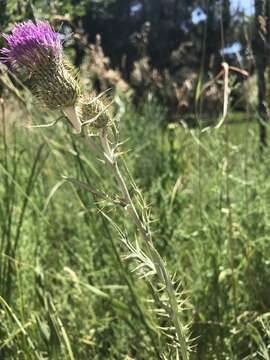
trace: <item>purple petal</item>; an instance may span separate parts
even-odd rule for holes
[[[23,67],[30,71],[47,62],[51,59],[60,59],[62,52],[62,47],[59,34],[52,29],[48,22],[42,21],[38,21],[35,23],[31,21],[16,24],[12,30],[10,35],[2,34],[2,35],[6,42],[8,47],[0,49],[1,61],[9,65]]]

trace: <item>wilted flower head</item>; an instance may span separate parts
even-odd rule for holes
[[[62,109],[66,114],[78,133],[81,129],[79,121],[75,119],[74,107],[80,92],[78,83],[73,71],[63,58],[63,50],[59,34],[52,29],[48,22],[42,21],[35,22],[28,21],[15,25],[10,35],[2,34],[8,46],[0,50],[1,59],[13,72],[26,74],[30,80],[31,88],[35,96],[50,109]]]

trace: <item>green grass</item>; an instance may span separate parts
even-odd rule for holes
[[[128,230],[132,225],[123,219],[120,211],[63,180],[63,175],[86,181],[92,188],[113,193],[115,183],[88,148],[60,122],[54,128],[29,130],[19,126],[25,114],[10,97],[6,111],[12,108],[5,117],[6,137],[1,130],[0,157],[0,213],[1,235],[0,282],[0,359],[155,359],[163,341],[156,329],[154,320],[147,303],[149,292],[143,281],[137,279],[129,270],[130,264],[121,259],[123,252],[116,232],[97,209],[104,209]],[[270,218],[270,160],[268,148],[262,155],[259,151],[257,126],[254,122],[242,123],[245,114],[230,114],[230,119],[240,123],[229,126],[229,133],[226,139],[225,126],[201,133],[196,129],[185,129],[180,126],[167,126],[164,111],[155,103],[142,104],[138,109],[123,103],[124,112],[120,125],[121,138],[128,140],[123,146],[128,167],[151,207],[155,243],[172,272],[177,272],[188,295],[192,308],[186,312],[187,321],[192,320],[192,335],[197,338],[193,359],[267,359],[269,311],[270,305],[269,291],[270,283],[269,250]],[[44,120],[35,114],[36,124]]]

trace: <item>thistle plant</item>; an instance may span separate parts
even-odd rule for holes
[[[181,289],[181,284],[169,272],[165,262],[155,248],[150,226],[151,220],[148,207],[145,202],[141,193],[136,186],[125,166],[121,149],[121,144],[118,139],[118,131],[110,109],[112,104],[107,100],[104,93],[97,96],[94,92],[86,96],[80,96],[78,83],[63,61],[62,48],[59,35],[52,30],[48,23],[40,22],[34,23],[30,21],[15,26],[12,34],[4,36],[9,46],[1,51],[4,60],[10,67],[12,71],[26,71],[32,83],[33,92],[44,104],[52,109],[61,109],[68,117],[72,125],[78,133],[83,129],[83,137],[99,159],[101,158],[108,171],[113,176],[118,187],[118,192],[113,198],[122,200],[114,201],[132,221],[136,229],[136,233],[127,235],[106,213],[102,214],[115,226],[126,252],[125,258],[132,260],[135,264],[133,271],[137,272],[140,278],[144,279],[150,287],[153,298],[151,302],[153,311],[160,320],[160,333],[165,336],[165,343],[169,344],[168,351],[163,351],[159,358],[168,359],[179,359],[188,360],[190,355],[189,325],[184,325],[182,313],[187,308],[187,300]],[[66,178],[70,181],[86,190],[93,191],[88,185],[72,178]],[[108,199],[107,195],[102,192],[95,191],[94,194]]]
[[[62,46],[59,33],[55,32],[47,22],[41,21],[34,22],[28,21],[16,25],[13,29],[10,35],[2,34],[7,44],[6,48],[1,49],[1,61],[7,65],[11,71],[18,75],[25,76],[29,81],[32,92],[41,103],[51,110],[61,109],[69,120],[77,133],[81,133],[81,124],[77,116],[75,109],[76,103],[80,94],[80,87],[72,68],[64,58]]]
[[[104,163],[113,175],[118,186],[122,200],[120,205],[129,218],[133,221],[141,240],[130,241],[125,233],[106,215],[105,215],[113,224],[120,236],[121,241],[127,252],[125,258],[134,261],[136,265],[132,270],[137,272],[140,277],[146,280],[152,290],[154,307],[153,310],[161,320],[163,326],[160,326],[162,334],[165,335],[167,344],[176,351],[170,352],[170,359],[173,359],[172,352],[177,360],[181,354],[181,359],[189,359],[190,350],[189,325],[183,325],[181,316],[188,304],[184,294],[181,290],[181,283],[171,276],[164,261],[156,249],[153,242],[150,225],[151,219],[148,208],[141,193],[131,178],[130,185],[135,195],[133,200],[125,178],[120,168],[120,162],[122,159],[121,143],[119,143],[117,130],[106,105],[107,101],[105,100],[103,106],[96,104],[95,101],[101,102],[102,94],[86,106],[83,102],[81,114],[85,114],[86,118],[81,118],[83,125],[91,125],[85,135],[88,143],[98,156],[103,159]],[[92,122],[89,118],[97,122],[99,116],[103,118],[107,117],[107,121],[102,120],[99,124],[107,124],[102,127],[91,126]],[[98,105],[101,109],[98,115],[96,113]]]

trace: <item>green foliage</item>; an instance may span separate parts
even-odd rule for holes
[[[64,181],[62,175],[71,176],[87,183],[93,189],[113,193],[114,182],[94,160],[94,154],[75,137],[66,133],[61,122],[50,129],[24,130],[17,121],[15,126],[10,124],[17,118],[25,118],[26,112],[10,112],[11,98],[5,108],[5,132],[1,131],[0,193],[1,197],[1,247],[0,350],[1,358],[100,359],[156,359],[163,344],[156,328],[154,318],[147,305],[148,291],[142,281],[134,281],[133,276],[128,270],[130,264],[121,260],[119,256],[123,250],[114,229],[98,212],[105,204],[81,189]],[[259,154],[256,127],[253,123],[229,125],[229,154],[225,153],[226,142],[225,127],[204,132],[185,129],[178,125],[163,126],[164,112],[155,102],[146,102],[137,109],[122,101],[121,135],[127,140],[122,149],[131,151],[126,156],[128,167],[152,208],[155,245],[166,259],[170,270],[181,276],[183,289],[189,289],[189,298],[193,306],[192,336],[199,336],[193,359],[248,359],[261,357],[266,359],[270,340],[267,336],[270,279],[268,250],[269,246],[269,151]],[[128,228],[133,226],[121,217],[120,212],[111,206],[111,215]],[[227,206],[227,179],[229,183],[231,206]],[[229,115],[232,122],[237,116],[233,113]],[[35,114],[36,121],[41,122],[40,115]],[[228,220],[231,211],[232,223]]]
[[[191,334],[197,338],[193,359],[269,359],[269,286],[269,243],[270,215],[269,150],[259,153],[258,132],[254,123],[247,121],[248,114],[231,112],[228,118],[231,125],[202,132],[201,128],[189,129],[177,123],[168,124],[171,120],[164,108],[165,98],[172,98],[170,111],[186,103],[186,91],[190,102],[198,79],[195,109],[201,107],[199,96],[203,86],[203,70],[208,70],[212,62],[214,74],[220,69],[220,24],[226,26],[224,33],[225,45],[234,41],[240,33],[242,43],[247,44],[245,22],[241,17],[232,19],[229,10],[230,2],[225,0],[220,13],[220,2],[212,0],[202,4],[202,8],[208,15],[208,23],[192,24],[189,18],[199,2],[157,0],[144,2],[144,10],[131,17],[129,0],[42,1],[44,0],[0,1],[0,17],[1,31],[9,31],[15,22],[33,18],[49,19],[57,28],[63,20],[67,30],[89,35],[91,42],[96,32],[101,32],[104,40],[105,53],[110,55],[112,65],[122,69],[113,72],[102,51],[100,76],[109,75],[116,81],[128,79],[133,67],[137,71],[137,93],[147,95],[142,103],[136,97],[136,107],[123,97],[117,99],[122,114],[120,124],[121,141],[127,139],[121,149],[126,153],[126,165],[151,208],[155,245],[166,260],[169,270],[181,276],[180,293],[190,301],[193,308],[184,314],[186,324],[192,321]],[[166,343],[156,324],[156,318],[149,305],[149,288],[131,272],[134,266],[129,260],[123,261],[126,251],[115,228],[100,213],[104,211],[128,232],[135,228],[114,205],[123,201],[118,197],[103,202],[98,193],[114,194],[116,187],[114,180],[80,139],[66,132],[67,125],[60,121],[52,128],[30,130],[21,127],[18,120],[32,118],[37,124],[56,120],[49,114],[41,113],[22,91],[14,89],[12,81],[2,74],[6,86],[20,101],[20,107],[9,94],[0,105],[0,229],[0,359],[159,359]],[[78,37],[69,42],[77,54],[90,44]],[[87,192],[66,180],[67,176],[85,183],[94,191]],[[232,95],[241,103],[238,109],[244,110],[247,95],[244,90],[242,96]],[[152,100],[154,94],[160,97],[162,104]],[[188,25],[188,34],[178,23]],[[152,65],[165,69],[164,73],[157,71]],[[136,189],[131,187],[132,196],[137,197]],[[221,107],[215,102],[215,111]],[[219,121],[211,115],[213,123]]]

